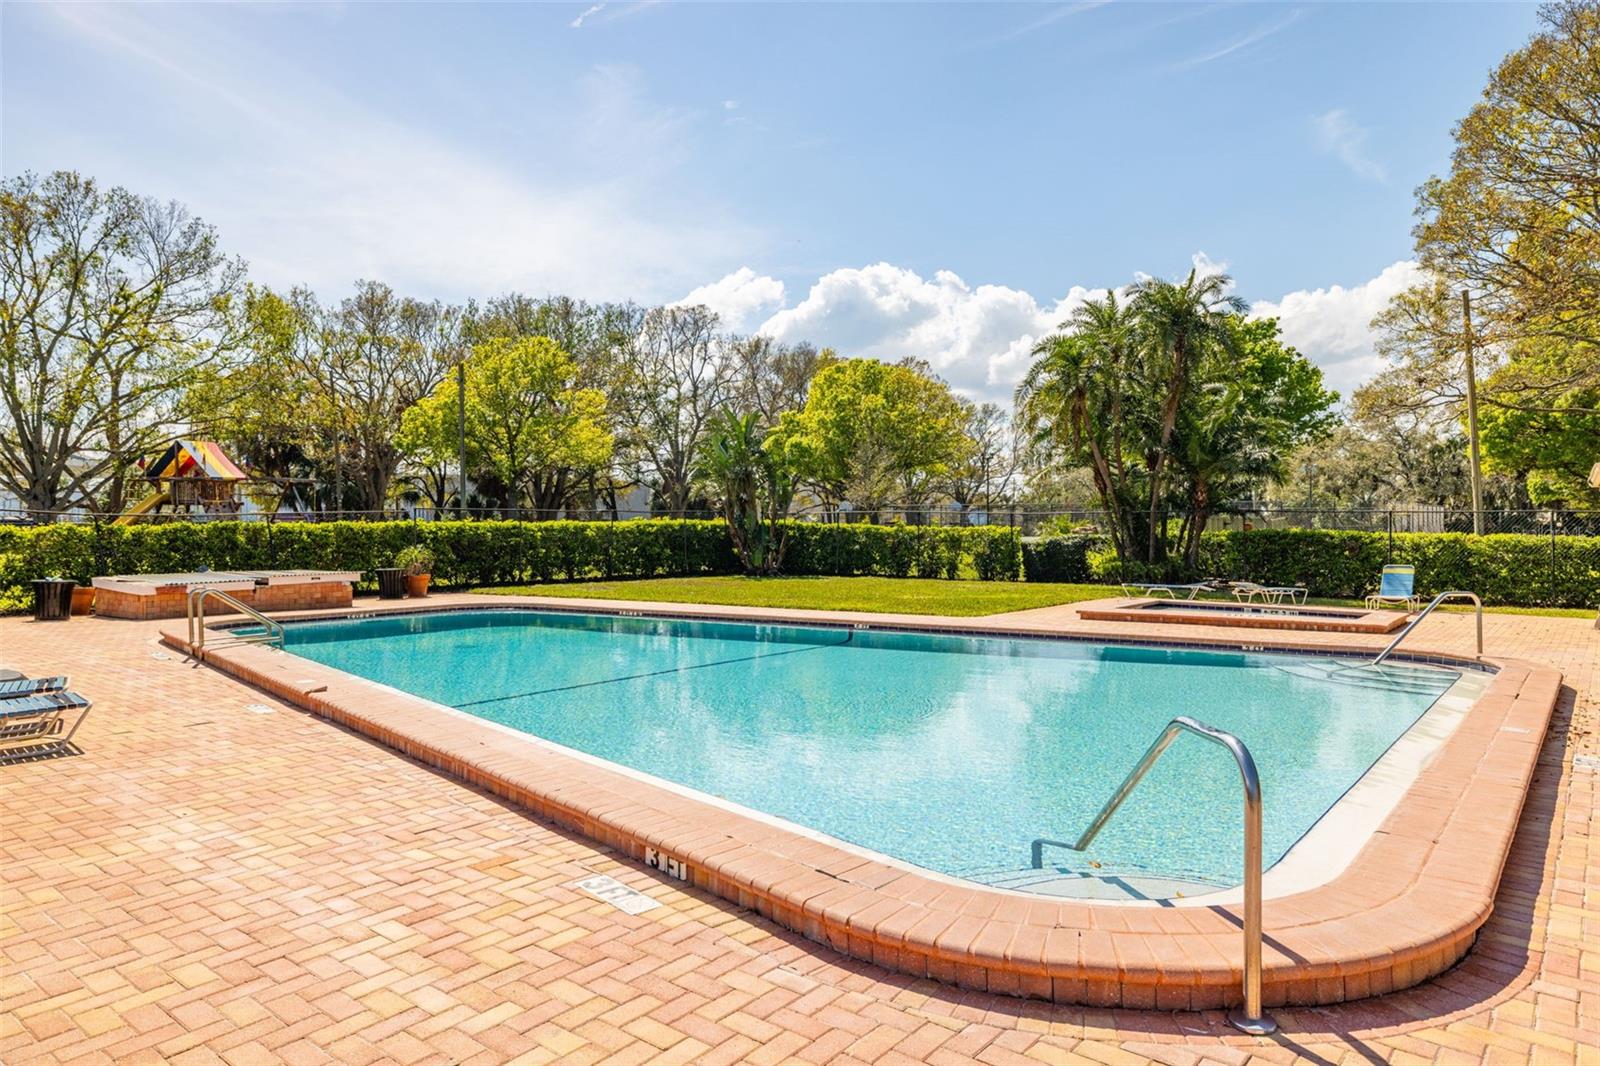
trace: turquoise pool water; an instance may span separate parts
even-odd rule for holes
[[[1263,783],[1265,861],[1275,862],[1459,676],[1452,671],[1401,666],[1341,675],[1329,659],[1011,639],[496,610],[287,625],[288,651],[943,873],[978,878],[1027,867],[1033,838],[1074,838],[1170,718],[1183,713],[1240,736],[1255,756]],[[1183,735],[1084,855],[1057,849],[1047,855],[1051,867],[1173,877],[1221,885],[1237,883],[1242,858],[1239,780],[1231,759],[1204,740]]]

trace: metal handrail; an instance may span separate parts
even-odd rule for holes
[[[1244,796],[1244,925],[1243,1008],[1229,1011],[1229,1020],[1236,1028],[1253,1035],[1265,1035],[1276,1031],[1276,1023],[1261,1010],[1262,941],[1262,790],[1255,763],[1247,747],[1235,736],[1184,715],[1172,719],[1074,844],[1065,845],[1076,851],[1084,851],[1181,731],[1186,731],[1223,746],[1233,755],[1240,772]],[[1042,846],[1061,842],[1040,840],[1034,842],[1035,866],[1039,865]]]
[[[265,632],[262,637],[241,637],[240,639],[277,646],[280,650],[285,646],[284,627],[256,609],[222,590],[207,586],[189,590],[187,598],[187,616],[189,643],[192,650],[204,649],[205,638],[204,609],[205,599],[209,596],[218,598],[237,611],[248,616],[261,624]]]
[[[1439,593],[1412,621],[1408,623],[1383,651],[1376,656],[1368,665],[1374,666],[1381,665],[1410,632],[1444,601],[1451,598],[1469,598],[1476,606],[1476,627],[1477,655],[1481,658],[1484,646],[1483,637],[1483,606],[1480,598],[1473,592],[1461,590],[1452,590]]]

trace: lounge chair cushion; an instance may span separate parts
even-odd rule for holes
[[[0,699],[7,699],[64,689],[69,681],[63,676],[34,679],[22,678],[0,681]]]
[[[74,692],[63,691],[36,695],[16,697],[0,702],[0,720],[11,719],[89,707],[91,702]]]

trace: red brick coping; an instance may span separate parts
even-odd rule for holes
[[[547,743],[307,660],[252,644],[212,645],[202,656],[215,667],[513,802],[844,953],[889,969],[982,990],[1096,1006],[1200,1010],[1233,1005],[1241,998],[1241,937],[1238,905],[1134,906],[1040,897],[957,882],[889,863],[589,761]],[[1405,988],[1443,971],[1464,955],[1487,918],[1562,678],[1555,669],[1516,660],[1495,660],[1491,684],[1345,871],[1323,886],[1264,901],[1265,1004],[1330,1004]],[[184,633],[163,632],[165,643],[189,652]],[[930,619],[927,630],[962,628]]]
[[[1263,609],[1281,613],[1252,613],[1244,606],[1193,601],[1196,605],[1216,608],[1213,613],[1181,608],[1163,610],[1157,605],[1172,602],[1152,599],[1140,599],[1114,606],[1094,606],[1079,608],[1077,612],[1082,619],[1104,621],[1158,623],[1345,633],[1387,634],[1403,626],[1412,617],[1404,612],[1343,610],[1344,617],[1328,617],[1325,613],[1338,608],[1301,608],[1273,605]],[[1321,613],[1296,613],[1302,610]]]

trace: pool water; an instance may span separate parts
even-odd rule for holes
[[[1448,670],[1399,666],[1341,672],[1330,659],[1055,641],[488,609],[287,625],[287,651],[942,873],[974,878],[1027,867],[1034,838],[1074,839],[1169,720],[1182,713],[1238,735],[1253,752],[1264,787],[1264,862],[1274,863],[1460,675]],[[1052,850],[1049,865],[1096,875],[1124,872],[1224,885],[1238,883],[1242,859],[1240,782],[1234,762],[1212,744],[1184,734],[1173,745],[1085,854]]]

